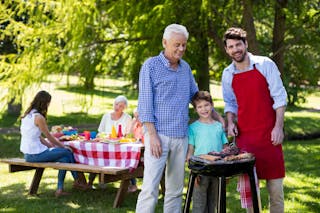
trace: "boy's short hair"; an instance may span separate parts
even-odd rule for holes
[[[197,92],[196,92],[194,96],[192,98],[191,102],[194,108],[196,108],[196,102],[201,101],[199,100],[204,100],[209,102],[213,105],[212,97],[211,96],[209,92],[207,91],[199,91]]]

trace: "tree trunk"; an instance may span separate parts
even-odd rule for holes
[[[209,82],[210,82],[209,73],[209,64],[208,60],[209,54],[209,50],[207,37],[202,32],[201,34],[201,38],[197,38],[199,39],[199,44],[201,48],[199,52],[199,58],[203,60],[199,60],[199,65],[197,69],[198,70],[196,78],[198,83],[199,90],[203,90],[210,91],[210,87]]]
[[[275,4],[275,15],[274,20],[273,37],[272,46],[273,56],[272,58],[275,62],[276,63],[281,74],[283,74],[284,70],[284,42],[285,28],[285,24],[286,18],[284,10],[287,6],[287,0],[277,0]]]
[[[196,17],[185,17],[185,13],[180,11],[186,11],[185,7],[180,8],[179,12],[177,14],[177,21],[179,18],[187,22],[183,23],[187,26],[190,35],[188,43],[192,43],[193,49],[187,49],[186,55],[188,55],[189,63],[192,69],[196,70],[195,78],[197,82],[199,90],[205,90],[209,91],[210,89],[209,84],[210,80],[209,73],[209,55],[208,32],[208,15],[207,13],[209,0],[202,0],[200,4],[190,3],[194,1],[189,1],[191,6],[187,9],[191,10],[197,14],[201,14]],[[179,1],[175,1],[177,5],[177,7],[181,7],[183,5]]]
[[[196,37],[197,44],[199,48],[197,48],[198,54],[197,65],[197,72],[196,79],[198,83],[199,90],[203,90],[210,91],[210,87],[209,66],[209,59],[208,28],[208,18],[207,13],[208,5],[209,1],[202,1],[202,4],[200,8],[199,7],[200,13],[199,19],[200,26],[198,30],[197,31]]]
[[[16,117],[20,116],[20,115],[22,108],[21,102],[19,103],[15,103],[15,99],[11,99],[7,106],[7,112],[9,115],[18,116]]]
[[[242,18],[244,28],[247,32],[247,36],[248,46],[249,51],[253,53],[254,54],[259,54],[259,47],[256,36],[256,30],[255,30],[253,14],[252,7],[252,0],[242,0],[243,4],[243,20]]]
[[[94,78],[91,76],[89,76],[85,78],[84,88],[89,90],[93,90],[95,85],[94,84]]]

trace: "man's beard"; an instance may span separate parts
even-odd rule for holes
[[[240,63],[244,61],[246,57],[247,53],[247,50],[245,50],[241,56],[240,59],[236,59],[236,58],[232,56],[232,58],[235,62]]]

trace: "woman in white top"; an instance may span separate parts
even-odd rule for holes
[[[21,125],[20,129],[21,133],[21,141],[20,150],[24,153],[24,157],[27,162],[56,162],[73,163],[75,162],[73,154],[70,148],[66,147],[59,141],[55,137],[50,134],[47,124],[46,120],[47,116],[47,110],[51,100],[51,96],[48,92],[44,91],[39,91],[36,95],[28,108],[23,115],[21,121]],[[56,196],[66,195],[67,193],[63,191],[64,179],[65,179],[66,171],[64,170],[59,170],[58,177],[58,185],[57,190],[55,193]],[[88,187],[84,184],[81,184],[78,178],[77,172],[72,172],[73,178],[76,179],[73,186],[76,188],[85,189]],[[45,136],[44,138],[42,134]]]
[[[111,134],[112,128],[113,125],[116,129],[117,132],[119,128],[119,125],[121,125],[122,134],[125,135],[130,133],[130,130],[132,119],[130,115],[124,112],[128,105],[128,101],[126,97],[122,95],[120,95],[115,98],[113,106],[113,111],[108,113],[104,114],[101,120],[98,130],[99,133],[104,133],[108,135]],[[88,184],[91,188],[92,187],[96,174],[90,173],[89,178]]]
[[[113,126],[115,127],[118,132],[119,125],[121,125],[122,133],[125,135],[129,133],[130,131],[130,127],[132,120],[131,116],[125,112],[123,111],[127,108],[128,104],[128,101],[126,97],[122,95],[120,95],[115,98],[113,106],[113,111],[108,113],[104,114],[101,120],[98,130],[99,133],[103,133],[110,134]]]

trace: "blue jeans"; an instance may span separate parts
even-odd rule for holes
[[[217,177],[205,176],[198,176],[200,181],[199,181],[198,185],[194,187],[193,196],[193,207],[192,212],[195,213],[202,213],[206,212],[215,213],[217,208],[218,200],[219,180]]]
[[[25,154],[24,157],[27,162],[54,162],[71,163],[75,163],[75,160],[72,152],[69,150],[65,148],[58,147],[56,148],[50,148],[41,153],[37,154]],[[58,189],[63,189],[63,186],[66,173],[66,170],[59,170],[58,175]],[[75,180],[78,179],[78,173],[74,171],[71,171],[72,175]]]
[[[132,185],[136,185],[136,181],[137,182],[135,178],[133,178],[130,180],[131,184]]]

